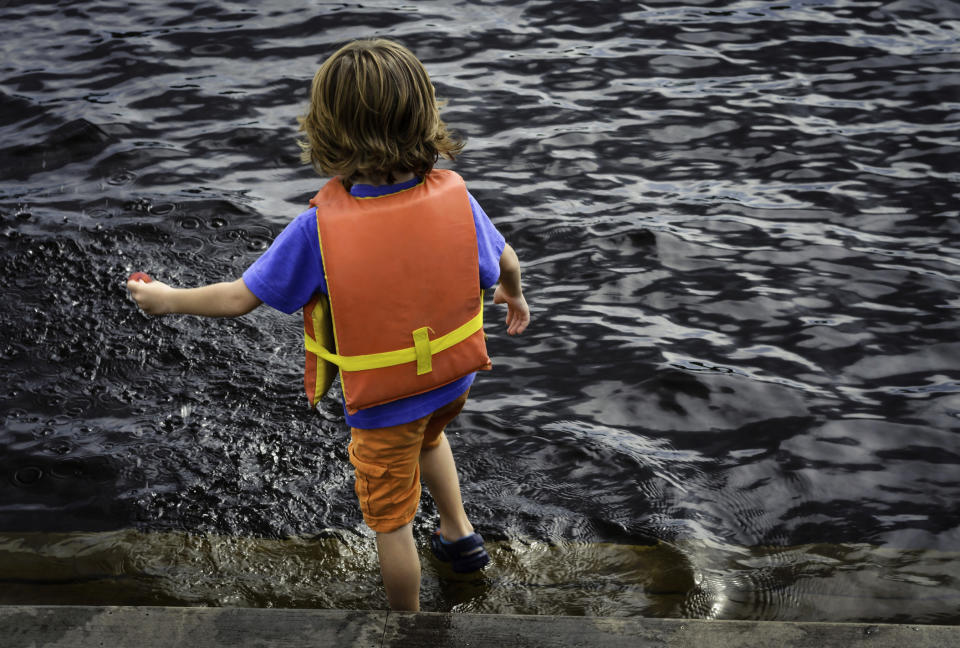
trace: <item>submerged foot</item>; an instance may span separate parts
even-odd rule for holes
[[[444,562],[450,562],[454,573],[470,573],[480,570],[490,562],[490,558],[484,547],[484,540],[478,533],[472,533],[453,542],[445,540],[438,530],[431,536],[430,545],[432,553],[440,560]]]

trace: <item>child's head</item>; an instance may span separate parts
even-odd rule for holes
[[[429,76],[420,61],[406,48],[389,40],[356,40],[341,48],[322,64],[313,81],[309,111],[300,121],[300,128],[306,135],[307,141],[301,143],[303,161],[311,163],[323,175],[339,174],[348,180],[362,176],[392,181],[395,174],[410,172],[421,175],[430,171],[440,155],[452,159],[462,148],[462,144],[451,137],[439,115],[439,108]]]

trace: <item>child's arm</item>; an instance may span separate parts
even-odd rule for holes
[[[262,303],[246,286],[241,278],[231,282],[223,282],[196,288],[183,289],[174,288],[156,280],[151,282],[127,281],[127,287],[132,297],[143,311],[152,315],[175,313],[189,314],[212,317],[234,317],[250,312]]]
[[[508,311],[505,319],[508,334],[513,335],[522,333],[528,326],[530,319],[530,311],[522,292],[520,266],[518,258],[512,247],[507,243],[500,258],[500,281],[495,291],[494,298],[494,303],[507,303]]]

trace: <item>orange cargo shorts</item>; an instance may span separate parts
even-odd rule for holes
[[[349,459],[355,470],[355,489],[366,524],[376,532],[389,533],[411,522],[418,508],[421,492],[419,463],[421,451],[437,447],[442,441],[444,428],[460,413],[467,399],[467,391],[462,396],[422,418],[400,425],[374,429],[351,428],[351,441],[349,447]]]

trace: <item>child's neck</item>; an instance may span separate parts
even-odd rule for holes
[[[393,178],[391,182],[387,182],[386,176],[358,176],[353,183],[379,186],[390,184],[397,184],[405,182],[415,177],[414,172],[402,172],[393,174]]]

